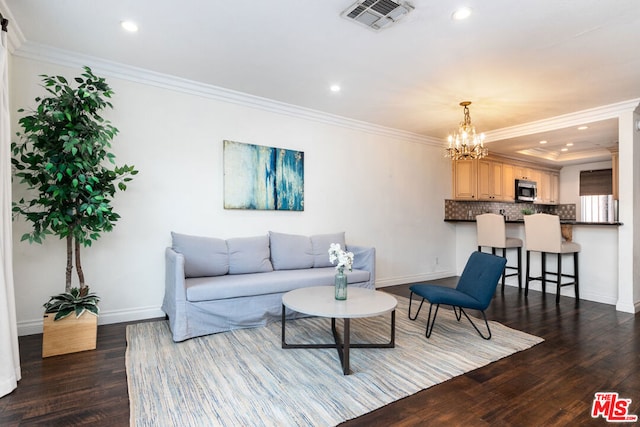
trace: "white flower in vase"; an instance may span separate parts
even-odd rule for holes
[[[342,249],[339,243],[332,243],[328,251],[329,255],[329,259],[332,264],[336,264],[336,269],[342,273],[345,268],[352,272],[352,270],[354,255],[352,252],[348,252]]]

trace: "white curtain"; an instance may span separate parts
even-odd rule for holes
[[[8,58],[7,35],[5,31],[0,31],[0,397],[7,395],[17,387],[17,382],[21,379],[15,305],[12,260],[11,187],[10,138],[10,125],[8,71]]]

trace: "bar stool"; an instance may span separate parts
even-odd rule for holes
[[[555,215],[544,214],[524,215],[526,247],[526,273],[525,296],[527,295],[530,281],[541,281],[543,295],[546,290],[546,282],[556,283],[557,287],[556,294],[556,303],[559,303],[561,286],[574,286],[576,300],[579,300],[579,279],[578,256],[582,246],[573,242],[563,241],[562,237],[559,217]],[[541,252],[541,276],[535,277],[530,276],[530,251]],[[572,275],[562,273],[562,255],[573,254],[574,274]],[[557,254],[557,268],[556,272],[547,271],[546,258],[547,253]],[[574,279],[570,282],[562,283],[562,277]],[[547,275],[554,276],[555,280],[547,279]]]
[[[522,289],[521,282],[522,284],[521,253],[523,242],[520,238],[506,237],[506,228],[504,216],[491,213],[476,215],[477,227],[477,233],[478,251],[482,251],[482,247],[490,247],[493,255],[496,255],[496,249],[502,249],[502,257],[506,259],[506,249],[517,249],[517,266],[506,266],[502,274],[502,288],[504,289],[506,277],[518,276],[518,288]],[[517,271],[514,273],[506,274],[507,269]]]

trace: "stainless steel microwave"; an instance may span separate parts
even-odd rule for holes
[[[537,185],[535,181],[516,179],[515,182],[515,202],[535,202],[537,195]]]

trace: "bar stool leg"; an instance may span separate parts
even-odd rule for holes
[[[504,291],[505,286],[505,282],[506,272],[507,267],[506,264],[504,270],[503,268],[502,277],[502,290]],[[506,248],[502,248],[502,257],[506,259]]]
[[[561,284],[562,278],[562,254],[558,252],[557,257],[557,283],[556,300],[556,304],[558,304],[560,300],[561,286],[563,285]]]
[[[526,268],[525,289],[525,296],[529,295],[528,294],[530,277],[530,252],[528,249],[526,252]]]
[[[546,293],[546,271],[547,273],[546,266],[546,254],[545,252],[541,252],[541,272],[542,288],[542,292],[544,296]]]
[[[520,291],[522,288],[522,278],[521,257],[522,253],[521,255],[522,250],[521,247],[517,247],[517,258],[518,256],[517,263],[517,271],[518,285]]]
[[[578,259],[578,252],[574,252],[574,268],[575,292],[575,296],[576,300],[579,300],[579,280]]]

